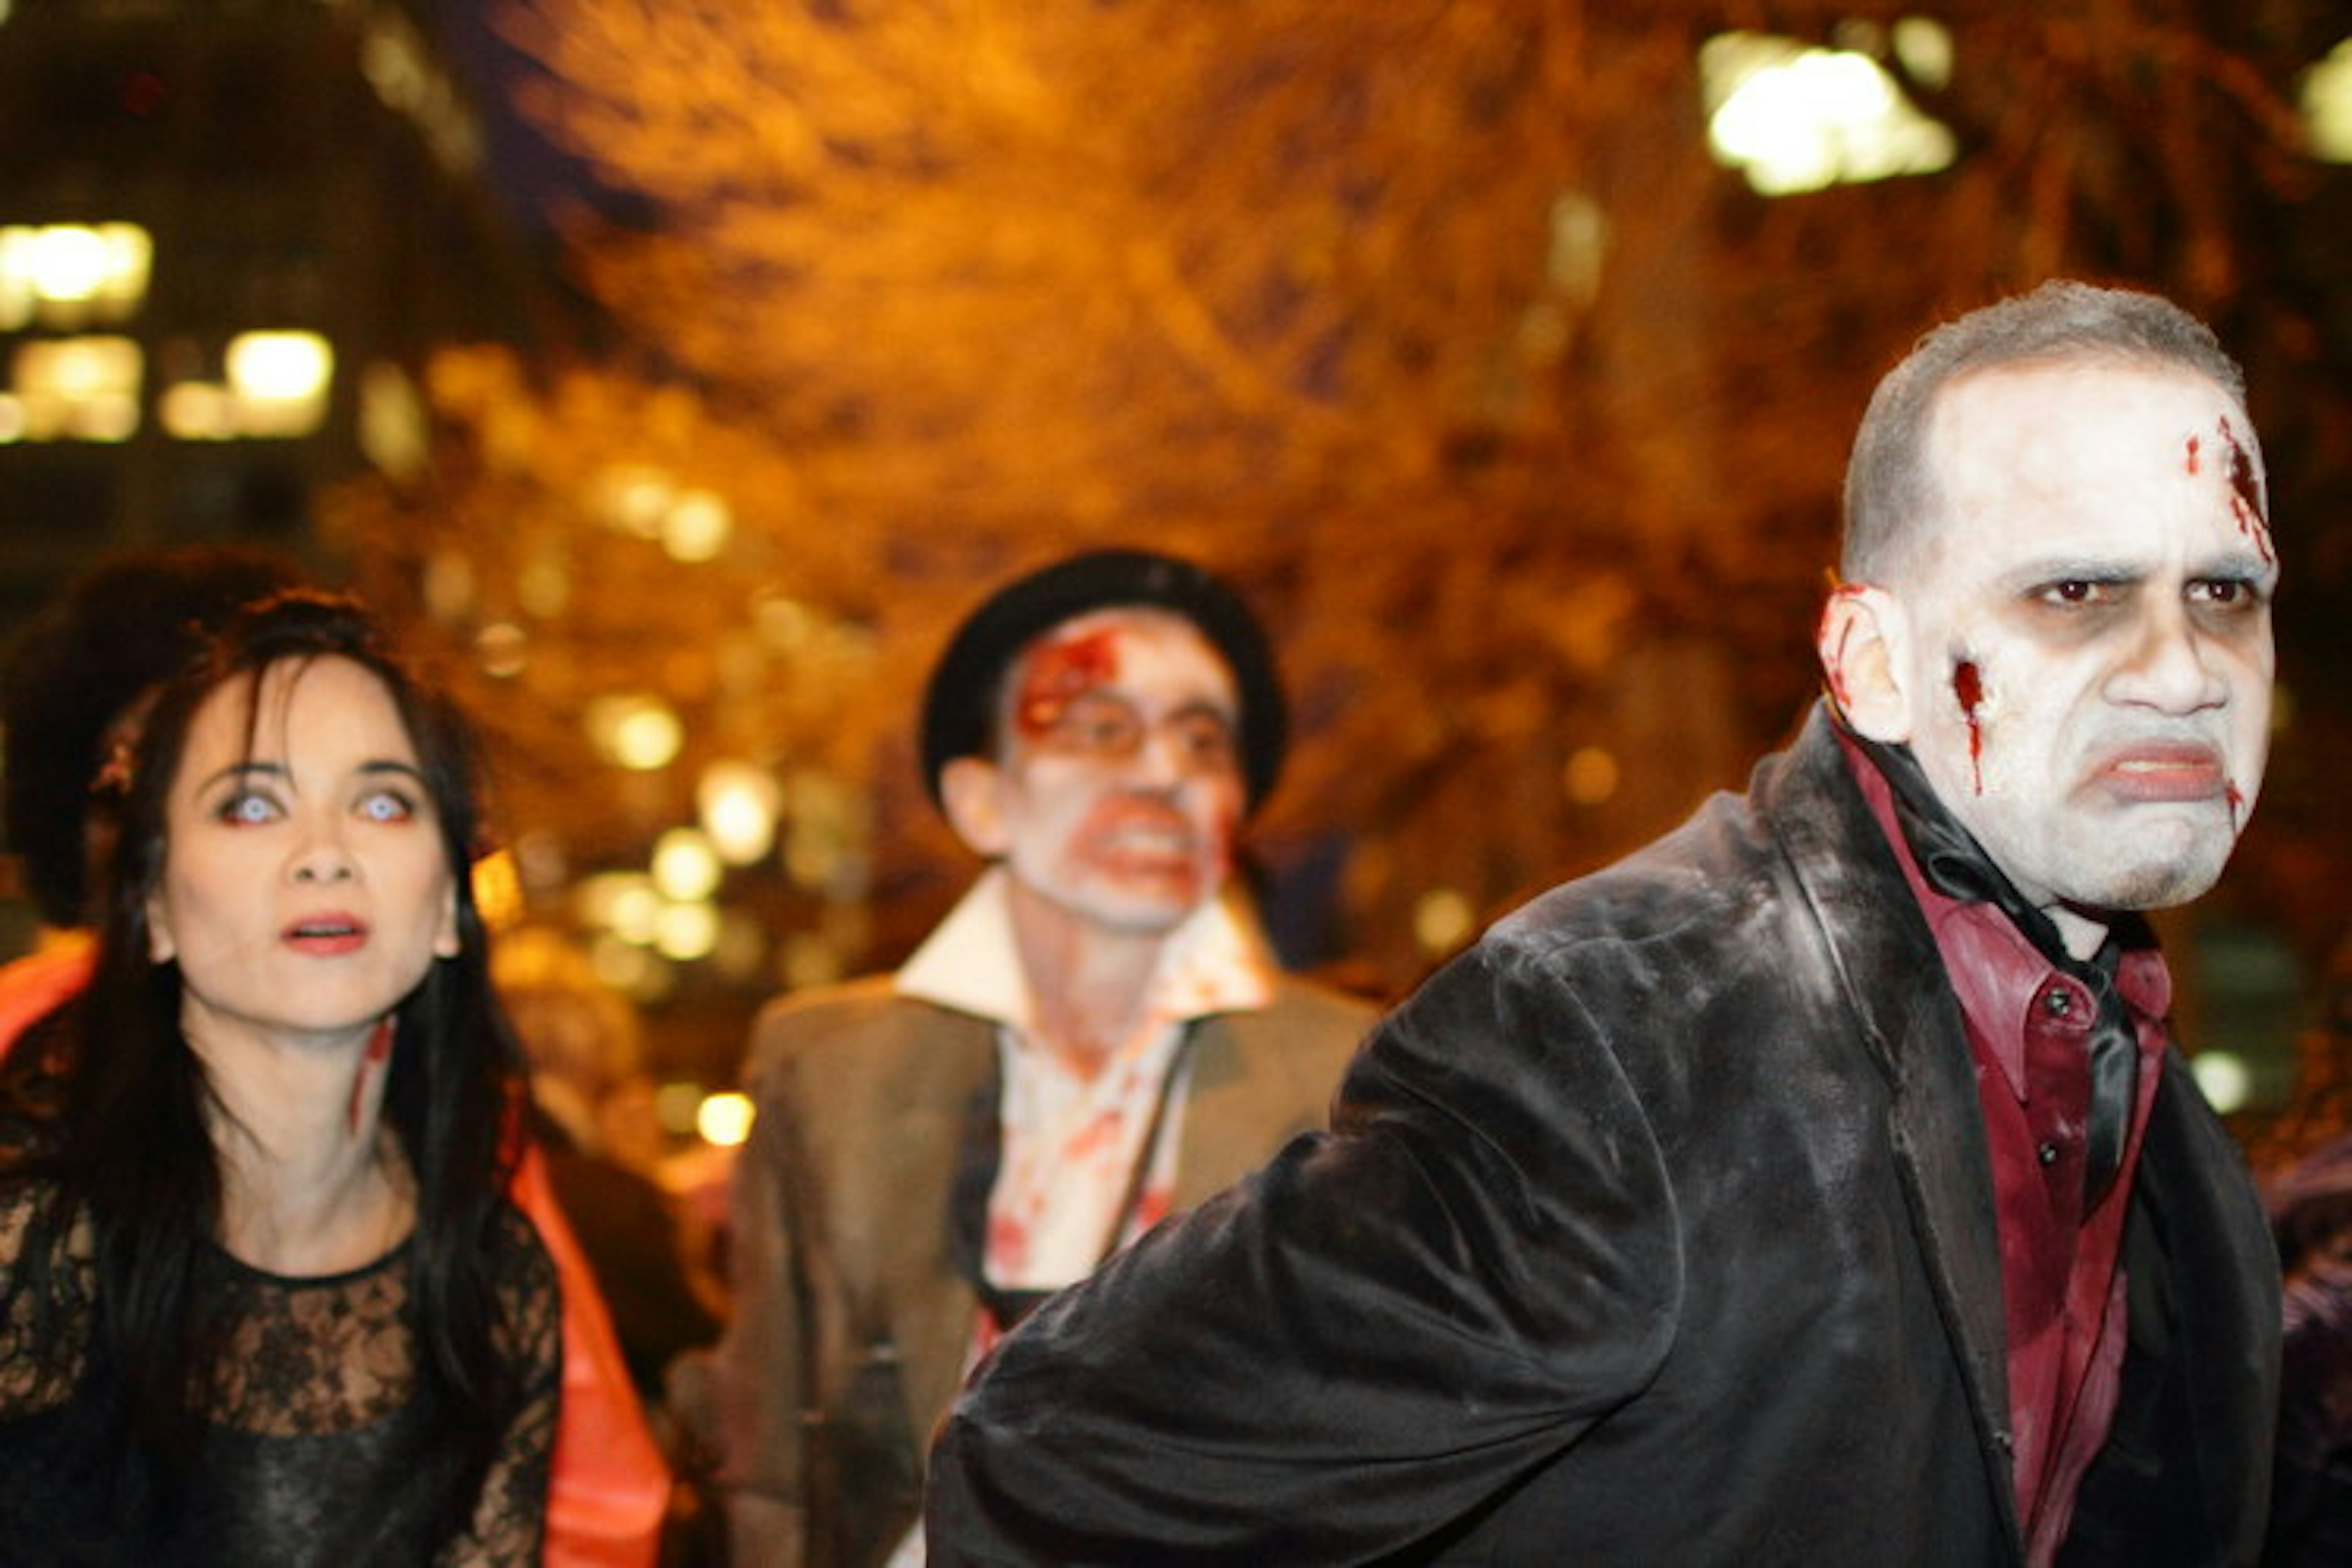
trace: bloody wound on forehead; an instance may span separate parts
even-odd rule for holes
[[[1052,730],[1074,700],[1115,679],[1118,672],[1115,633],[1107,628],[1040,644],[1024,658],[1013,718],[1020,734],[1033,739]]]
[[[2260,488],[2250,456],[2225,418],[2219,427],[2228,456],[2232,512],[2241,532],[2255,546],[2266,566],[2274,562],[2269,531],[2263,511]],[[2192,443],[2191,471],[2194,472],[2194,447]]]

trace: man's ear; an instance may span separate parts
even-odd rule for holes
[[[1824,606],[1817,636],[1817,648],[1832,701],[1854,732],[1885,745],[1909,742],[1914,727],[1906,679],[1910,627],[1903,605],[1887,590],[1868,584],[1850,584],[1836,587]]]
[[[939,779],[940,802],[950,826],[967,847],[983,858],[997,859],[1009,849],[1004,794],[1008,783],[1002,769],[992,762],[974,755],[950,760],[942,768]]]

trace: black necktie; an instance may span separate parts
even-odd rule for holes
[[[1926,882],[1945,896],[1960,901],[1990,904],[2000,910],[2053,968],[2079,982],[2095,1000],[2095,1016],[2089,1032],[2090,1110],[2085,1149],[2085,1212],[2098,1205],[2120,1171],[2137,1096],[2139,1052],[2137,1026],[2116,980],[2126,930],[2134,935],[2135,945],[2147,942],[2144,923],[2131,914],[2119,917],[2096,954],[2088,963],[2070,955],[2048,914],[2028,902],[1934,794],[1908,748],[1884,745],[1853,737],[1889,784],[1897,820]]]

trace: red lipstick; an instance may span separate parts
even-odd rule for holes
[[[356,917],[339,911],[324,911],[302,917],[287,926],[281,934],[281,941],[305,954],[326,957],[338,956],[356,951],[364,945],[370,933],[367,925]]]

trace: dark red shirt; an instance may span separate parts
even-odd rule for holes
[[[2121,953],[2116,984],[2137,1026],[2141,1071],[2121,1170],[2095,1208],[2084,1213],[2085,1132],[2090,1101],[2089,1035],[2097,1003],[2085,985],[2058,971],[1995,905],[1954,900],[1925,883],[1895,816],[1889,787],[1876,768],[1849,740],[1847,762],[1898,859],[1936,942],[1967,1026],[1988,1137],[2003,1267],[2013,1477],[2029,1563],[2050,1563],[2064,1538],[2082,1476],[2111,1430],[2124,1355],[2126,1315],[2119,1247],[2128,1194],[2166,1050],[2171,983],[2160,952],[2147,946]]]

